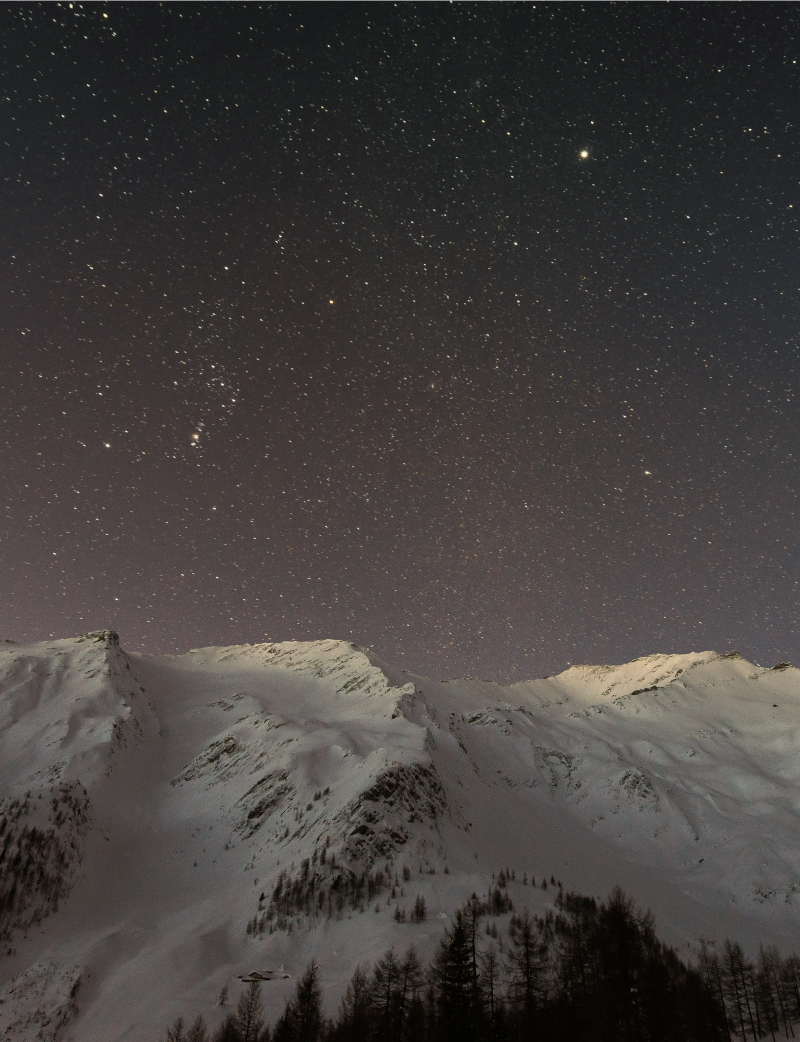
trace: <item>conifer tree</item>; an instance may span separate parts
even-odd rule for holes
[[[776,980],[772,970],[772,958],[762,943],[759,947],[759,954],[755,977],[756,992],[758,1007],[760,1012],[761,1028],[762,1032],[769,1032],[774,1042],[776,1031],[780,1030],[780,1015],[779,1011],[780,999],[776,985]]]
[[[184,1022],[183,1017],[178,1017],[172,1026],[173,1027],[167,1029],[166,1038],[165,1042],[185,1042],[186,1037],[184,1027]]]
[[[179,1016],[171,1028],[168,1028],[166,1036],[166,1042],[208,1042],[209,1036],[203,1015],[199,1015],[188,1029],[185,1029],[183,1018]]]
[[[473,1003],[479,1004],[478,994],[479,988],[479,956],[477,944],[480,924],[484,914],[484,907],[474,892],[460,911],[470,953],[470,962],[471,984],[473,995]]]
[[[422,965],[413,944],[407,951],[400,964],[397,985],[397,995],[395,1005],[395,1027],[394,1038],[400,1042],[406,1035],[406,1026],[411,1018],[412,1011],[417,1000],[418,994],[424,982],[424,975]]]
[[[473,985],[472,963],[469,938],[463,916],[460,909],[456,914],[454,923],[439,945],[431,972],[436,989],[437,1038],[445,1042],[463,1042],[476,1036],[481,1017],[479,998]]]
[[[488,947],[479,957],[479,976],[478,981],[484,1013],[489,1029],[489,1038],[496,1037],[496,1029],[500,1017],[501,997],[500,992],[501,966],[497,950],[494,944],[490,943]]]
[[[780,972],[785,994],[786,994],[790,1020],[800,1020],[800,959],[794,952],[782,962]]]
[[[215,1031],[212,1037],[212,1042],[240,1042],[240,1037],[237,1024],[237,1017],[235,1013],[229,1013]]]
[[[340,1003],[336,1027],[336,1035],[350,1042],[365,1042],[369,1034],[371,993],[367,969],[363,966],[357,966]]]
[[[725,997],[722,982],[720,962],[717,953],[711,950],[706,940],[701,940],[701,949],[698,961],[699,970],[705,985],[706,990],[712,1001],[722,1012],[722,1030],[724,1039],[728,1042],[731,1040],[730,1027],[725,1005]]]
[[[759,971],[763,973],[768,981],[776,1007],[776,1011],[787,1037],[793,1036],[793,1031],[791,1025],[791,997],[787,989],[781,959],[777,948],[773,945],[765,948],[761,945],[759,953]]]
[[[604,1015],[605,1030],[611,1034],[618,1033],[624,1038],[637,1039],[644,1037],[646,1033],[642,1023],[645,1016],[643,1005],[643,992],[648,951],[654,939],[652,913],[636,914],[633,902],[619,887],[615,887],[607,902],[598,911],[597,938],[601,953],[602,977],[601,1007]]]
[[[532,1036],[536,1034],[538,1014],[546,993],[547,946],[542,941],[535,921],[526,907],[521,914],[513,916],[509,929],[510,944],[507,955],[507,966],[509,981],[508,995],[514,1017],[523,1036]]]
[[[376,964],[373,970],[371,985],[371,999],[377,1032],[380,1037],[392,1037],[395,1019],[394,1015],[398,985],[400,978],[400,966],[393,947],[386,951]]]
[[[273,1042],[318,1042],[324,1028],[319,981],[319,967],[313,958],[297,984],[295,995],[288,1001],[285,1009],[275,1026]]]
[[[185,1038],[186,1042],[208,1042],[209,1034],[202,1014],[198,1016],[186,1033]]]
[[[577,1034],[579,1025],[591,1016],[590,1008],[597,995],[599,970],[596,947],[592,940],[597,928],[597,906],[594,899],[579,894],[569,893],[560,897],[559,903],[560,913],[554,920],[554,952],[556,967],[556,983],[561,1004],[565,1007],[565,1016]]]
[[[752,1003],[748,987],[748,969],[742,948],[738,943],[725,939],[721,969],[722,988],[726,1003],[730,1007],[736,1032],[745,1040],[749,1037],[754,1039],[758,1037],[754,1020]]]
[[[266,1042],[270,1034],[265,1030],[263,1010],[260,992],[260,982],[252,981],[245,992],[240,996],[237,1007],[236,1022],[239,1042]]]

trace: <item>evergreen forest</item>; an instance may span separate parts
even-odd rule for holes
[[[728,1042],[794,1036],[793,1023],[800,1021],[800,957],[782,957],[774,947],[760,947],[756,961],[749,960],[739,944],[727,939],[720,948],[703,942],[696,963],[687,964],[656,936],[652,913],[642,911],[617,887],[605,902],[559,889],[555,904],[542,918],[524,909],[511,915],[505,934],[484,921],[493,909],[474,894],[456,911],[439,942],[431,965],[423,965],[413,945],[403,953],[390,949],[373,965],[356,966],[337,1010],[323,1010],[319,968],[312,959],[273,1026],[265,1024],[259,981],[250,981],[238,1004],[212,1032],[201,1012],[191,1024],[179,1019],[166,1032],[166,1042],[499,1042]]]

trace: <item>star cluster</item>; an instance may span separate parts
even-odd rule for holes
[[[0,295],[2,636],[37,640],[111,625],[129,648],[165,652],[203,645],[338,636],[370,646],[392,662],[431,676],[535,677],[579,661],[621,661],[652,652],[734,648],[764,664],[798,655],[798,457],[800,453],[798,301],[800,15],[793,5],[664,4],[326,4],[8,4],[0,10],[3,211]]]

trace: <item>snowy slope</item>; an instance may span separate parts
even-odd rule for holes
[[[2,805],[0,1035],[19,1038],[152,1039],[176,1016],[204,1012],[212,1024],[225,1013],[214,1002],[226,983],[235,1002],[240,974],[284,966],[290,977],[265,983],[264,998],[273,1019],[311,954],[317,957],[331,1011],[356,963],[413,942],[427,959],[450,912],[474,890],[485,893],[494,873],[508,866],[517,874],[507,891],[517,907],[550,907],[554,892],[522,883],[554,876],[567,888],[604,896],[617,882],[655,912],[660,934],[687,952],[700,936],[800,947],[800,789],[797,730],[800,672],[792,667],[761,669],[732,654],[656,655],[621,666],[574,667],[559,676],[507,687],[472,679],[439,683],[401,673],[349,643],[329,641],[202,649],[176,658],[126,655],[109,631],[45,644],[0,646],[0,772]],[[375,893],[356,902],[344,897],[351,871],[368,873]],[[395,907],[410,912],[419,893],[430,911],[424,923],[396,922]],[[284,904],[269,901],[280,879]]]

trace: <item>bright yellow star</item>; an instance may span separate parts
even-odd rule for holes
[[[580,152],[580,158],[584,159],[588,158],[589,154],[587,150],[584,150]]]

